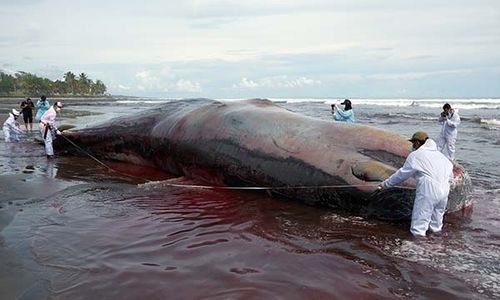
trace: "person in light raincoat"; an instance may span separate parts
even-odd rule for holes
[[[5,142],[18,141],[20,140],[20,135],[23,134],[22,130],[21,130],[17,121],[16,121],[20,114],[20,112],[13,108],[11,112],[9,112],[9,116],[3,125],[3,129]]]
[[[350,100],[349,99],[345,99],[340,105],[344,105],[344,109],[336,107],[334,104],[331,105],[333,117],[336,121],[355,122],[354,115],[352,108],[352,104]]]
[[[50,108],[50,105],[48,100],[46,100],[46,96],[42,95],[40,99],[38,100],[36,104],[37,112],[35,116],[35,120],[38,121],[40,121],[45,112]]]
[[[53,146],[52,145],[53,141],[56,137],[56,135],[60,135],[61,133],[57,128],[55,122],[57,113],[63,106],[62,102],[57,102],[48,109],[42,117],[39,124],[40,131],[45,144],[45,148],[46,154],[48,158],[53,158],[54,156]]]
[[[457,128],[461,121],[458,112],[451,108],[450,104],[446,103],[443,107],[443,111],[439,117],[438,121],[442,126],[441,132],[438,141],[438,148],[449,160],[454,160],[455,156],[455,144],[457,136]]]
[[[410,232],[415,236],[425,236],[428,229],[434,232],[438,232],[442,230],[443,222],[443,218],[447,204],[450,188],[453,178],[453,165],[442,153],[438,151],[436,143],[424,132],[418,130],[410,140],[412,142],[414,151],[409,154],[403,166],[387,179],[379,185],[379,189],[383,189],[392,187],[400,183],[413,176],[416,180],[416,194],[412,212]]]

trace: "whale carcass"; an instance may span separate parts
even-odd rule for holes
[[[156,167],[177,175],[191,177],[218,186],[253,186],[268,187],[272,195],[300,200],[308,204],[328,206],[344,210],[353,211],[388,220],[406,220],[410,218],[415,193],[413,180],[408,180],[402,186],[381,191],[376,190],[376,184],[390,176],[398,168],[402,166],[410,148],[410,143],[402,135],[368,126],[320,120],[296,113],[279,106],[268,100],[258,99],[225,102],[206,99],[190,99],[170,102],[134,115],[119,117],[94,126],[65,132],[65,137],[94,155],[103,159],[123,161]],[[469,205],[470,179],[463,167],[455,163],[454,170],[455,179],[449,199],[448,211],[457,211]],[[58,139],[60,145],[67,149],[73,149],[68,145],[63,145],[66,139]]]

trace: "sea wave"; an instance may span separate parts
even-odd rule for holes
[[[138,104],[142,103],[149,104],[154,104],[171,102],[173,100],[167,99],[158,99],[154,100],[148,99],[138,99],[136,100],[120,100],[116,101],[116,103],[125,104]]]
[[[378,99],[356,98],[350,98],[354,106],[359,105],[397,107],[411,107],[432,108],[441,109],[444,103],[450,103],[454,109],[472,110],[483,109],[496,109],[500,110],[500,99],[414,99]],[[335,104],[339,104],[345,99],[325,98],[267,98],[276,103],[298,104],[301,103],[323,103],[328,105]],[[181,99],[163,98],[117,98],[117,103],[130,104],[134,104],[143,103],[148,104],[163,103],[179,100]],[[216,100],[227,101],[234,101],[243,100],[247,98],[216,98]]]
[[[438,117],[436,116],[431,116],[419,114],[413,114],[397,113],[392,112],[388,113],[376,113],[372,115],[370,117],[383,119],[392,118],[399,118],[408,119],[419,120],[432,121],[436,121],[437,123]]]
[[[351,98],[353,105],[368,105],[381,106],[404,107],[416,107],[437,108],[441,109],[444,103],[450,103],[453,108],[466,110],[471,109],[500,109],[500,99],[489,98],[481,99],[404,99],[375,99]],[[271,98],[270,100],[274,102],[295,104],[298,103],[305,103],[309,102],[324,103],[329,105],[342,103],[343,99],[325,98]]]
[[[462,99],[458,100],[448,99],[416,99],[418,100],[410,99],[352,99],[353,104],[362,105],[390,106],[397,107],[420,107],[441,109],[444,103],[449,103],[455,109],[471,110],[480,109],[500,109],[500,99]]]
[[[500,120],[494,119],[481,119],[480,122],[482,124],[486,124],[491,125],[500,126]]]
[[[489,125],[500,126],[500,120],[494,119],[496,118],[490,119],[483,118],[479,116],[475,116],[469,119],[465,119],[465,120],[468,120],[474,123],[483,124]],[[464,119],[463,117],[462,120],[464,120]]]

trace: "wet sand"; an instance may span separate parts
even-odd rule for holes
[[[24,134],[21,138],[21,142],[15,143],[4,143],[3,136],[0,146],[0,233],[19,215],[25,213],[25,208],[50,197],[76,183],[65,180],[60,180],[56,178],[57,169],[55,161],[47,160],[43,146],[40,141],[37,123],[34,119],[32,131],[26,131],[22,115],[17,119]],[[0,269],[0,288],[2,299],[42,299],[49,296],[49,283],[41,268],[34,260],[29,251],[6,245],[4,235],[0,235],[0,261],[4,263]],[[20,111],[19,104],[25,99],[17,98],[0,98],[0,119],[1,125],[6,120],[10,111],[14,108]],[[62,99],[66,103],[86,101],[88,99],[75,98],[73,99]],[[80,114],[67,112],[67,118],[74,118]],[[49,99],[52,103],[61,99],[54,100]],[[37,112],[33,110],[33,117]]]
[[[69,183],[52,178],[50,162],[47,160],[42,146],[32,141],[24,140],[23,142],[8,144],[4,143],[0,144],[0,150],[2,157],[0,164],[1,173],[0,178],[0,233],[19,215],[25,213],[24,208],[41,199],[48,197],[67,187]],[[0,260],[3,264],[0,270],[0,289],[3,299],[16,299],[20,298],[29,299],[43,299],[49,295],[47,279],[40,275],[41,269],[34,261],[27,249],[23,247],[19,248],[5,243],[5,235],[0,235],[0,245],[2,245],[0,252]]]

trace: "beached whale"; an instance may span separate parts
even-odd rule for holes
[[[157,167],[177,175],[195,178],[216,186],[250,186],[271,187],[270,192],[274,195],[300,200],[308,204],[321,205],[362,213],[388,220],[406,220],[410,218],[415,193],[413,180],[409,180],[399,187],[377,192],[376,185],[402,166],[411,146],[407,139],[399,134],[363,125],[324,121],[292,112],[268,100],[258,99],[225,102],[206,99],[193,99],[170,102],[137,114],[115,118],[99,125],[65,132],[66,137],[90,153],[103,159],[116,160]],[[454,170],[455,180],[449,200],[448,211],[457,211],[468,205],[471,185],[470,179],[463,167],[456,164]],[[76,150],[63,139],[58,139],[58,144],[68,150]]]

